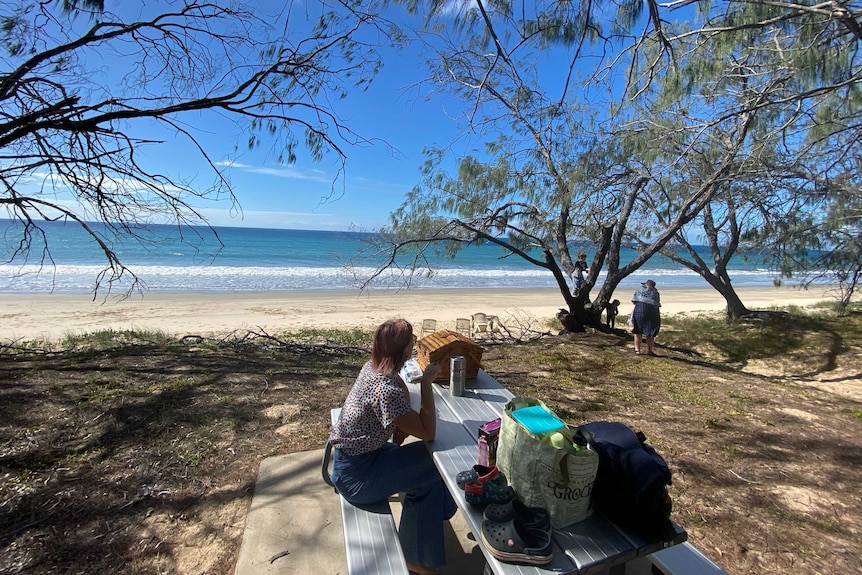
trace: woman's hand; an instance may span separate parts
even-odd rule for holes
[[[412,409],[407,413],[395,419],[395,423],[399,432],[416,437],[423,440],[433,440],[436,434],[436,413],[432,383],[440,373],[440,367],[435,363],[431,363],[425,369],[421,378],[420,391],[420,408],[418,412]],[[397,439],[397,432],[393,437]]]
[[[439,374],[441,369],[437,363],[430,363],[425,369],[422,376],[421,381],[421,385],[429,385],[436,379]]]

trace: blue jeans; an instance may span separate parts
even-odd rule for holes
[[[401,518],[398,531],[400,543],[407,562],[420,564],[434,568],[445,565],[444,522],[453,516],[457,508],[454,500],[443,482],[429,452],[423,442],[419,441],[400,446],[389,442],[379,450],[355,456],[347,455],[337,448],[333,450],[333,470],[331,479],[341,495],[351,503],[361,505],[382,501],[396,493],[404,493]]]

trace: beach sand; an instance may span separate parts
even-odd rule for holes
[[[304,328],[372,328],[388,318],[403,317],[411,321],[418,333],[424,318],[437,319],[437,329],[454,329],[456,319],[480,312],[497,315],[503,323],[535,321],[536,329],[547,330],[544,320],[552,318],[565,303],[556,289],[504,289],[454,290],[375,291],[335,291],[256,293],[174,294],[151,293],[122,300],[93,299],[87,295],[20,295],[0,294],[0,342],[37,339],[56,340],[67,335],[76,335],[103,330],[150,330],[178,336],[189,335],[213,336],[260,329],[270,334]],[[751,310],[790,305],[807,306],[830,298],[824,289],[803,291],[795,288],[738,288],[742,300]],[[718,293],[709,288],[661,289],[663,315],[681,313],[720,312],[726,305]],[[619,290],[620,313],[627,316],[631,310],[629,290]]]

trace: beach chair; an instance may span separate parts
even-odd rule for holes
[[[460,333],[469,337],[472,335],[471,330],[471,320],[467,318],[456,318],[456,332]]]
[[[437,322],[436,319],[424,319],[422,322],[421,337],[428,335],[435,332],[437,330],[436,326]]]
[[[487,333],[488,329],[488,322],[487,315],[483,313],[477,313],[472,315],[471,320],[471,333],[474,335],[478,333]]]

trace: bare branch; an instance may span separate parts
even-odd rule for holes
[[[96,290],[131,275],[95,230],[83,224],[94,216],[112,229],[135,237],[138,222],[173,222],[179,226],[204,224],[202,203],[226,198],[235,208],[237,201],[229,179],[209,154],[207,145],[184,118],[210,112],[236,120],[238,134],[245,128],[250,148],[269,141],[279,162],[293,163],[302,148],[316,161],[331,153],[341,162],[336,178],[343,177],[347,147],[370,141],[356,133],[340,118],[333,103],[345,95],[349,85],[365,86],[380,66],[378,46],[399,41],[398,31],[375,11],[377,6],[345,0],[330,0],[312,8],[286,7],[270,16],[263,5],[254,11],[196,0],[137,21],[127,21],[103,11],[86,29],[58,6],[47,3],[13,12],[6,20],[0,39],[9,54],[0,73],[0,161],[0,179],[5,187],[0,199],[9,209],[9,217],[24,224],[25,233],[31,233],[37,215],[78,221],[106,256],[106,271],[97,278]],[[214,185],[201,189],[148,164],[140,149],[161,143],[143,134],[154,122],[183,139],[197,152],[214,175]],[[107,75],[96,66],[106,60],[116,67]],[[12,257],[21,257],[30,243],[25,241]],[[133,286],[143,285],[134,277]]]

